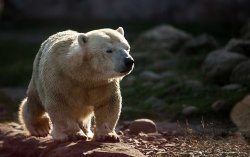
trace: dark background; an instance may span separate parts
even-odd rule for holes
[[[137,50],[133,49],[134,41],[144,32],[157,26],[165,24],[172,25],[177,28],[185,31],[195,36],[205,33],[212,35],[218,42],[221,47],[234,37],[239,38],[242,34],[242,28],[246,23],[250,17],[250,0],[118,0],[42,0],[38,1],[30,0],[0,0],[0,101],[3,107],[12,112],[16,113],[20,100],[25,96],[25,92],[31,76],[33,60],[42,42],[51,34],[68,29],[72,29],[81,32],[85,32],[95,29],[109,27],[115,29],[122,25],[125,30],[125,35],[132,46],[132,55],[136,56]],[[178,65],[171,69],[166,69],[178,73],[178,76],[172,80],[163,80],[162,85],[159,90],[151,90],[155,84],[147,85],[144,80],[140,80],[140,73],[152,68],[148,66],[158,61],[157,57],[149,62],[145,63],[141,60],[136,60],[136,66],[134,72],[130,75],[136,78],[134,85],[122,85],[124,104],[125,119],[130,119],[136,117],[141,117],[168,118],[175,119],[181,115],[182,109],[186,106],[195,106],[199,109],[198,116],[205,115],[212,117],[216,115],[228,118],[232,106],[249,92],[249,88],[244,86],[240,92],[231,91],[221,92],[220,88],[223,86],[219,83],[211,83],[207,82],[201,70],[201,64],[204,59],[204,54],[196,56],[192,54],[184,56],[174,55],[174,59],[168,58],[159,58],[173,60],[178,58]],[[183,84],[188,79],[195,79],[204,84],[202,89],[197,93],[179,84]],[[154,107],[149,105],[149,101],[143,102],[153,96],[162,101],[164,107],[158,111],[154,111]],[[227,105],[220,114],[213,112],[210,106],[215,102],[222,99]],[[179,85],[173,91],[168,92],[168,88],[177,84]]]
[[[34,20],[74,20],[77,22],[87,24],[94,21],[118,21],[122,22],[133,21],[143,21],[177,23],[212,24],[225,25],[229,26],[238,25],[248,19],[250,13],[249,9],[250,3],[248,0],[174,0],[176,1],[168,0],[136,0],[138,1],[130,0],[101,0],[103,1],[95,0],[49,0],[37,1],[35,2],[31,0],[2,0],[2,16],[8,20],[15,20],[20,22],[25,19]]]

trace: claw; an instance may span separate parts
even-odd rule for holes
[[[120,142],[121,141],[118,135],[111,133],[113,134],[101,135],[99,136],[94,138],[95,141],[102,142],[109,142],[113,143]]]
[[[55,136],[54,134],[53,139],[56,141],[64,142],[71,141],[75,141],[82,140],[86,141],[87,140],[87,136],[82,132],[78,132],[76,133],[70,134],[60,133],[62,134],[58,134]]]

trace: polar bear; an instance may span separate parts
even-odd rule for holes
[[[22,101],[19,111],[19,119],[21,123],[30,135],[38,136],[42,137],[47,136],[52,128],[51,135],[54,140],[61,141],[92,138],[97,141],[119,142],[119,137],[115,131],[115,127],[119,118],[121,109],[121,103],[120,82],[123,77],[131,72],[134,66],[134,61],[131,55],[129,54],[130,46],[124,36],[124,31],[122,26],[115,30],[107,28],[103,29],[95,30],[85,33],[79,33],[71,30],[60,32],[51,36],[43,42],[34,60],[32,77],[27,92],[27,97]],[[91,130],[91,120],[94,115],[95,123],[94,136]]]

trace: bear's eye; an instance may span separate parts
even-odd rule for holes
[[[110,50],[106,50],[106,53],[112,53],[114,51]]]

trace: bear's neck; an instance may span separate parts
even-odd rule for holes
[[[71,78],[70,81],[70,82],[73,86],[77,86],[83,88],[90,89],[97,88],[105,86],[108,86],[112,84],[116,84],[119,83],[119,79],[115,79],[99,80],[94,80],[88,79],[80,80],[82,81],[76,80]]]

